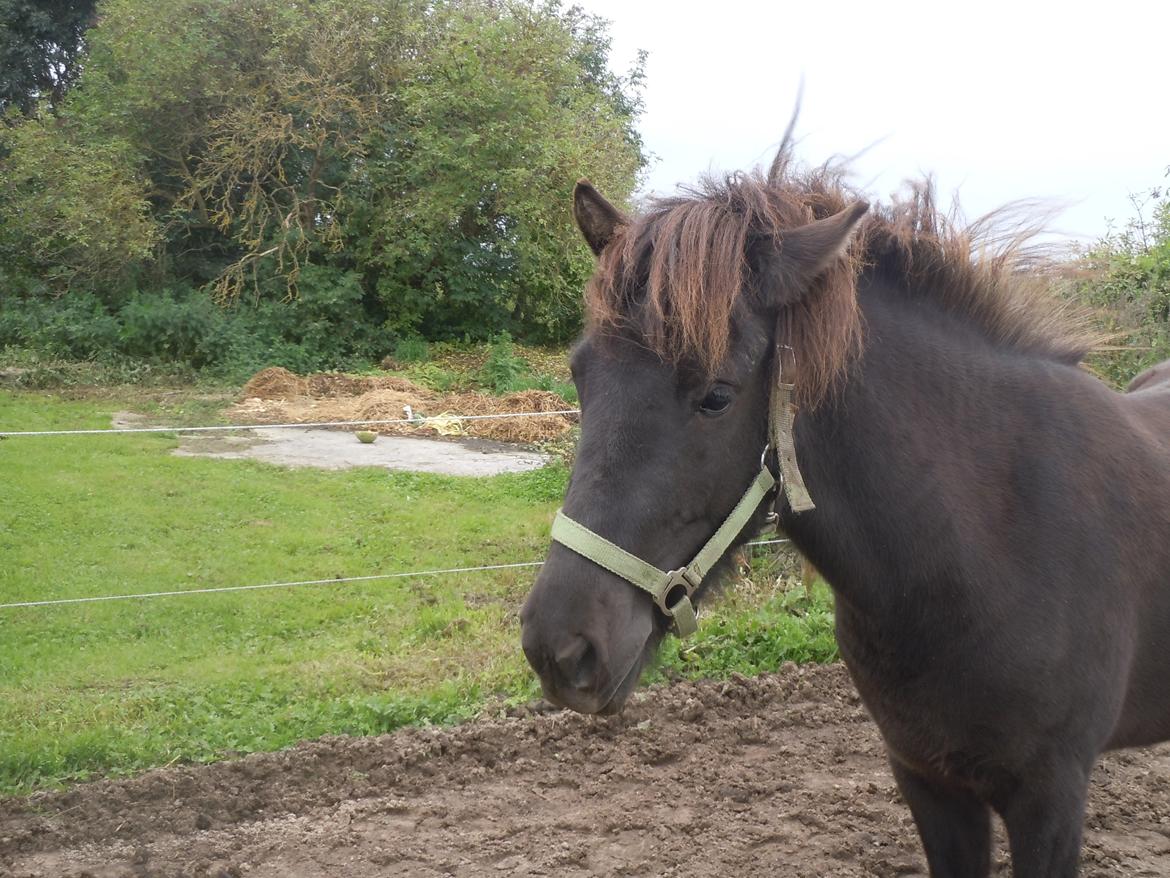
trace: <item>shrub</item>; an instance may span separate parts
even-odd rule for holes
[[[255,303],[239,302],[226,311],[230,318],[226,347],[217,365],[217,372],[232,377],[242,377],[269,366],[280,366],[299,372],[364,368],[385,354],[388,343],[379,327],[382,315],[376,302],[368,308],[356,273],[320,266],[305,266],[300,277],[298,295],[286,302],[265,300]]]
[[[228,316],[205,296],[190,290],[178,292],[168,290],[149,295],[137,293],[117,312],[121,325],[118,352],[130,357],[151,361],[167,361],[185,363],[197,369],[217,363],[224,356],[226,336],[223,330]]]
[[[393,352],[394,359],[404,363],[424,363],[429,360],[429,346],[426,340],[416,335],[408,335],[398,340],[395,344]]]
[[[527,375],[528,369],[527,363],[516,355],[511,335],[505,331],[500,333],[493,339],[489,349],[489,355],[481,371],[480,381],[497,394],[507,393],[520,389],[521,379]]]
[[[185,285],[156,292],[133,292],[120,304],[105,304],[94,295],[76,293],[56,299],[16,296],[0,299],[0,347],[11,347],[66,360],[132,361],[194,368],[222,378],[241,379],[267,366],[282,366],[299,372],[364,368],[386,351],[382,331],[377,329],[384,317],[376,301],[369,309],[355,273],[308,265],[302,273],[299,296],[287,302],[238,303],[226,309],[215,304],[206,292]]]
[[[1104,377],[1121,387],[1146,368],[1170,357],[1170,200],[1156,190],[1150,219],[1140,214],[1129,221],[1123,230],[1104,238],[1085,254],[1082,261],[1089,277],[1076,285],[1075,296],[1100,311],[1103,328],[1117,335],[1112,349],[1093,356],[1092,364]]]
[[[119,324],[97,297],[90,294],[77,294],[57,299],[37,299],[21,297],[6,297],[0,301],[0,345],[27,349],[52,357],[74,360],[94,359],[117,348]]]

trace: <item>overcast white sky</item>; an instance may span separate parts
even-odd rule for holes
[[[1170,157],[1170,3],[1160,0],[1113,2],[885,2],[845,0],[642,2],[635,0],[578,0],[584,8],[612,20],[614,68],[625,71],[637,48],[649,50],[642,133],[655,160],[645,188],[664,193],[706,171],[742,169],[769,159],[788,119],[802,74],[805,81],[803,108],[797,130],[799,158],[811,163],[872,148],[855,162],[855,182],[883,199],[905,178],[931,171],[946,199],[957,190],[966,213],[972,217],[1013,199],[1041,197],[1070,204],[1054,224],[1057,231],[1092,239],[1134,214],[1128,196],[1165,183]]]

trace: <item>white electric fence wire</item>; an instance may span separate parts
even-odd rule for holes
[[[249,591],[317,585],[336,584],[441,575],[540,566],[542,561],[429,570],[412,572],[379,574],[360,576],[236,586],[203,588],[141,593],[73,598],[0,604],[0,609],[70,604],[202,594]]]
[[[23,431],[0,431],[0,438],[95,435],[170,433],[223,432],[264,429],[277,429],[398,425],[404,424],[421,425],[434,420],[448,424],[454,421],[475,421],[479,420],[578,415],[580,409],[539,412],[519,412],[494,414],[422,416],[410,418],[269,424],[197,426],[172,426],[90,429]]]
[[[73,604],[205,594],[252,591],[320,585],[331,585],[382,580],[456,574],[512,569],[538,567],[542,565],[544,561],[531,561],[500,564],[427,570],[421,571],[378,574],[359,576],[235,586],[187,589],[153,592],[16,602],[0,604],[0,610]],[[751,541],[748,546],[770,545],[789,542],[785,539]]]

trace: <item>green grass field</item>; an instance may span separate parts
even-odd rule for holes
[[[517,570],[270,591],[0,610],[0,793],[15,793],[180,761],[204,761],[283,746],[327,733],[375,733],[417,722],[451,722],[538,696],[538,688],[519,651],[517,613],[535,570]],[[175,436],[11,438],[0,442],[0,602],[237,585],[536,560],[547,550],[547,531],[568,476],[560,464],[527,474],[478,479],[390,473],[376,469],[329,472],[172,456]],[[656,676],[706,676],[771,669],[784,660],[823,661],[834,657],[829,598],[822,590],[809,597],[777,580],[775,555],[759,549],[754,576],[705,617],[700,634],[683,645],[669,640]],[[0,392],[0,431],[109,426],[112,411],[130,408],[169,422],[210,421],[219,405],[215,395],[127,390],[63,395]]]

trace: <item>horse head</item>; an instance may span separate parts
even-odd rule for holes
[[[571,355],[572,374],[581,402],[581,438],[561,516],[602,550],[600,555],[555,541],[521,612],[523,649],[551,701],[586,713],[619,711],[672,623],[671,606],[698,604],[727,567],[731,548],[753,536],[776,502],[771,491],[745,495],[769,467],[769,406],[776,378],[775,359],[789,351],[809,399],[831,382],[858,336],[848,249],[867,207],[864,203],[814,206],[788,201],[760,175],[733,179],[705,194],[660,201],[641,217],[627,217],[584,180],[574,190],[574,216],[598,263],[586,292],[590,324]],[[647,565],[652,574],[674,570],[675,580],[663,579],[658,599],[605,559],[616,553]],[[726,541],[712,550],[709,540],[739,508]],[[786,318],[791,318],[792,334],[776,338]],[[826,350],[804,357],[817,344]],[[706,546],[709,557],[695,567]]]

